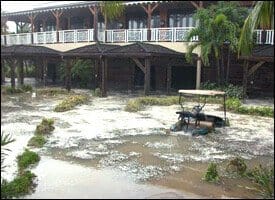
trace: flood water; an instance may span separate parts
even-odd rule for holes
[[[24,151],[28,141],[33,135],[37,124],[41,122],[43,117],[55,119],[55,129],[43,148],[33,150],[38,152],[42,160],[31,170],[38,176],[36,191],[25,198],[261,198],[257,186],[244,178],[235,179],[223,177],[221,184],[213,184],[202,181],[202,177],[210,162],[217,162],[220,175],[225,175],[225,168],[228,160],[237,156],[244,158],[249,167],[261,164],[267,167],[274,167],[274,125],[273,118],[269,118],[236,114],[228,112],[227,116],[231,122],[229,127],[219,128],[205,136],[193,136],[188,132],[168,132],[167,129],[178,120],[175,112],[180,110],[179,105],[167,106],[151,106],[142,111],[135,113],[124,112],[124,108],[128,100],[134,96],[129,95],[112,93],[106,98],[91,97],[89,102],[70,111],[59,113],[53,112],[53,108],[63,99],[65,95],[59,95],[55,97],[38,96],[33,99],[30,94],[3,96],[1,100],[1,128],[3,132],[12,134],[16,141],[6,146],[11,150],[5,162],[9,166],[6,172],[1,175],[10,181],[17,174],[16,156]],[[207,104],[204,109],[204,113],[223,116],[223,112],[219,110],[219,105]],[[195,103],[188,103],[191,108]],[[91,93],[83,90],[80,92]]]

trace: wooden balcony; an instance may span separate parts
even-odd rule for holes
[[[101,31],[100,29],[98,32],[98,40],[105,43],[124,43],[140,41],[142,42],[146,41],[155,42],[185,42],[187,33],[194,27],[176,27],[172,28],[151,28],[151,30],[145,29],[120,29]],[[29,33],[15,34],[5,35],[1,35],[1,45],[7,45],[30,44],[45,44],[68,43],[72,43],[91,42],[95,41],[94,38],[94,29],[78,29],[76,30],[62,30],[57,32],[55,31],[39,32]],[[256,30],[256,44],[274,45],[274,30]],[[193,37],[192,40],[194,42],[198,41],[198,37]],[[57,33],[58,35],[59,41],[57,41]],[[147,37],[149,33],[150,37]]]

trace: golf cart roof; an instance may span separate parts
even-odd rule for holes
[[[179,90],[178,92],[181,94],[185,94],[200,95],[212,96],[221,95],[225,95],[225,92],[221,91],[209,90]]]

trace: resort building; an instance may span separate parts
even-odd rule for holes
[[[1,34],[1,46],[21,45],[42,46],[61,52],[62,58],[81,58],[99,60],[95,62],[95,66],[105,66],[96,68],[93,74],[99,81],[93,87],[99,86],[108,88],[132,90],[143,86],[146,94],[151,91],[162,90],[169,92],[170,90],[199,88],[201,83],[208,80],[215,81],[215,66],[207,67],[202,66],[200,58],[201,53],[199,48],[194,51],[194,64],[187,63],[184,57],[188,44],[185,40],[186,34],[199,23],[193,19],[193,13],[197,10],[218,2],[214,1],[124,1],[125,8],[123,13],[118,19],[104,23],[104,19],[98,6],[99,1],[84,1],[75,3],[69,3],[57,6],[43,7],[25,11],[1,14],[1,22],[14,21],[18,27],[15,34]],[[248,90],[266,92],[273,95],[274,83],[274,70],[272,56],[259,55],[265,59],[252,59],[253,70],[248,72],[247,82],[249,83]],[[238,60],[235,54],[230,59],[231,64],[229,80],[232,84],[243,84],[243,60]],[[256,43],[269,49],[268,53],[273,52],[274,38],[274,30],[257,30]],[[37,73],[44,79],[57,70],[59,61],[47,59],[46,68]],[[84,46],[93,45],[85,50],[95,50],[93,55],[86,55]],[[239,1],[244,6],[251,7],[252,1]],[[24,32],[24,26],[31,26],[30,32]],[[106,63],[101,58],[100,53],[106,57]],[[197,42],[198,38],[194,37],[191,42]],[[71,52],[70,56],[65,56],[66,52]],[[99,49],[107,47],[104,51]],[[262,50],[255,53],[258,55]]]

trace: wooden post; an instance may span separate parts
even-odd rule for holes
[[[247,96],[246,94],[247,92],[247,83],[248,71],[248,67],[249,63],[248,61],[244,61],[243,76],[243,103],[245,103],[245,100]]]
[[[93,16],[93,20],[94,36],[94,41],[98,42],[98,24],[97,26],[98,22],[98,10],[97,6],[92,6],[94,7],[89,7],[89,9]]]
[[[101,82],[102,80],[101,87],[102,85],[101,91],[101,95],[102,97],[106,97],[107,95],[107,58],[101,58],[101,62],[102,74],[101,79],[102,77]]]
[[[171,73],[172,69],[171,65],[169,65],[167,67],[166,80],[167,86],[166,84],[166,89],[168,96],[170,94],[171,86]]]
[[[145,11],[147,14],[147,30],[148,28],[147,35],[147,40],[150,41],[151,37],[151,24],[152,12],[157,8],[159,4],[157,2],[153,8],[152,8],[150,3],[149,5],[148,3],[147,8],[142,5],[141,6]]]
[[[201,75],[201,59],[199,56],[197,60],[197,64],[196,79],[196,89],[200,89]]]
[[[37,15],[30,14],[32,15],[28,16],[29,19],[31,24],[31,33],[32,31],[31,38],[31,42],[33,45],[34,40],[33,40],[34,26],[34,21]]]
[[[42,63],[43,67],[43,82],[44,88],[46,85],[47,80],[46,82],[47,76],[47,62],[46,58],[43,58],[42,62],[43,64]]]
[[[15,75],[16,61],[15,59],[11,59],[9,63],[10,69],[11,69],[10,73],[11,77],[11,86],[14,90],[15,88]]]
[[[151,63],[149,58],[146,58],[145,61],[145,73],[144,80],[145,78],[144,83],[144,95],[148,95],[150,91],[150,73]]]
[[[66,62],[66,88],[69,92],[71,89],[71,70],[73,61],[71,59],[67,59]]]
[[[135,66],[130,64],[129,62],[129,72],[128,87],[128,91],[129,89],[132,93],[134,90],[134,80],[135,70]]]
[[[52,13],[54,16],[56,20],[56,32],[57,44],[59,41],[59,33],[58,33],[60,26],[60,18],[63,12],[64,11],[60,11],[58,10],[54,12],[53,10]]]
[[[99,84],[100,81],[99,77],[100,79],[99,72],[99,60],[98,59],[94,59],[94,63],[95,75],[94,73],[95,79],[95,89],[100,87],[100,82]]]
[[[18,81],[20,85],[23,85],[24,83],[24,71],[23,67],[24,67],[23,59],[19,59],[18,62],[19,72]]]
[[[43,32],[47,31],[46,30],[46,20],[48,19],[43,18],[42,20],[42,24]]]
[[[5,69],[4,71],[5,67],[4,69],[5,65],[5,60],[3,59],[1,59],[1,85],[4,85],[5,81]]]

